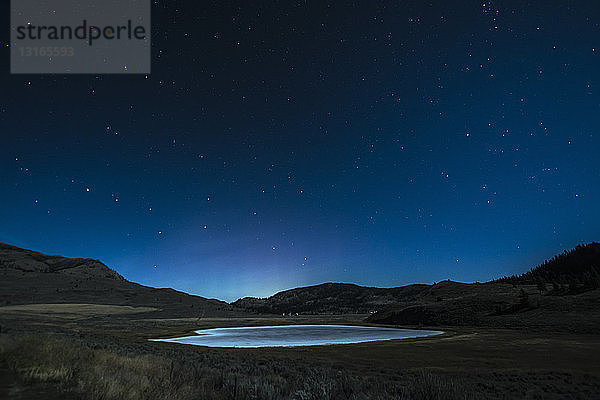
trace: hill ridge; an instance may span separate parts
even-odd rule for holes
[[[495,282],[537,284],[542,285],[546,283],[579,285],[583,285],[590,288],[596,288],[600,287],[600,243],[596,242],[579,244],[574,248],[570,250],[565,250],[561,253],[521,274],[503,277],[494,281]]]
[[[98,260],[90,258],[71,258],[55,255],[49,255],[0,242],[0,306],[7,305],[54,303],[84,303],[122,305],[138,307],[147,306],[159,309],[165,314],[183,316],[196,316],[227,315],[233,312],[241,312],[225,302],[193,295],[170,288],[159,288],[146,286],[127,280],[117,272]]]

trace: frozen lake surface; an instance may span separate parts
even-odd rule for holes
[[[245,348],[268,347],[289,347],[357,343],[396,339],[400,339],[424,337],[442,334],[442,331],[401,329],[363,326],[327,325],[287,325],[283,326],[270,326],[252,327],[218,328],[195,331],[197,335],[177,338],[163,339],[153,339],[151,340],[214,347],[230,347]]]

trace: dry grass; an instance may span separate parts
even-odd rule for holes
[[[370,376],[350,375],[340,370],[301,363],[288,363],[275,359],[266,360],[244,359],[232,360],[218,353],[205,354],[197,353],[189,359],[180,357],[181,353],[175,352],[170,356],[139,353],[122,349],[95,348],[77,339],[53,335],[35,336],[13,339],[3,335],[0,344],[0,352],[11,370],[16,371],[24,380],[32,382],[48,382],[66,392],[76,393],[87,399],[99,400],[124,399],[204,399],[208,400],[265,399],[269,400],[284,399],[312,400],[323,399],[352,399],[357,400],[380,399],[469,399],[475,396],[454,380],[423,371],[415,373],[408,371],[402,380]]]
[[[319,346],[303,348],[217,349],[147,341],[149,338],[179,336],[197,329],[221,326],[246,326],[290,323],[289,319],[144,319],[135,315],[119,317],[81,318],[77,321],[54,318],[24,317],[7,313],[0,316],[0,323],[3,327],[0,337],[0,398],[2,398],[2,368],[7,366],[21,377],[25,391],[45,384],[44,391],[60,390],[56,396],[42,396],[43,400],[63,399],[70,393],[73,398],[98,399],[214,399],[348,399],[352,400],[389,399],[543,399],[594,399],[600,391],[600,338],[596,335],[587,335],[474,328],[448,329],[446,334],[438,337],[334,346]],[[323,320],[293,319],[294,322],[327,323]],[[34,336],[28,332],[41,332]]]
[[[122,315],[157,311],[157,308],[149,307],[140,307],[94,304],[69,304],[31,304],[4,306],[0,307],[0,315],[5,314],[9,314],[37,316],[51,316],[55,318],[60,318],[75,319],[83,317],[118,315]]]

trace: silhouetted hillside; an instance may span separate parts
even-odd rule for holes
[[[243,298],[232,304],[251,312],[275,314],[319,314],[370,313],[367,322],[392,325],[471,326],[506,327],[565,331],[596,332],[600,322],[600,310],[597,306],[600,301],[600,291],[591,282],[595,279],[600,247],[596,242],[562,254],[522,275],[485,283],[464,283],[445,281],[432,285],[415,285],[393,288],[379,288],[363,287],[351,284],[332,283],[287,290],[264,299]]]
[[[189,316],[225,315],[234,309],[225,302],[191,295],[171,289],[161,289],[149,287],[128,281],[116,272],[97,260],[81,258],[69,258],[44,254],[0,243],[0,305],[40,304],[45,303],[85,303],[152,307],[160,309],[163,314]]]
[[[522,275],[491,282],[471,284],[445,281],[432,285],[419,284],[393,288],[362,287],[353,284],[329,283],[283,291],[268,298],[243,298],[231,304],[190,295],[170,289],[157,289],[130,282],[97,260],[51,256],[0,243],[0,305],[71,303],[107,304],[159,308],[162,315],[187,317],[240,315],[245,312],[282,315],[309,314],[337,314],[358,313],[371,314],[367,322],[396,325],[521,327],[526,328],[596,332],[600,322],[600,290],[597,285],[600,245],[593,243],[562,254]]]
[[[596,332],[600,324],[600,310],[597,306],[600,302],[600,278],[597,273],[600,262],[600,244],[592,243],[563,253],[521,275],[504,278],[483,284],[456,284],[452,282],[445,282],[435,285],[412,303],[393,305],[369,317],[368,322],[388,324],[431,325],[461,325],[505,327],[587,332]]]
[[[551,283],[555,285],[571,285],[572,288],[587,289],[593,289],[600,288],[600,243],[593,242],[585,245],[579,245],[575,248],[569,251],[565,251],[540,265],[523,274],[502,278],[496,281],[514,284],[538,284],[541,288],[545,284]]]
[[[344,283],[326,283],[318,285],[293,289],[280,292],[268,298],[256,298],[248,297],[238,300],[231,304],[252,312],[279,314],[299,313],[304,314],[332,314],[355,313],[368,313],[389,305],[412,300],[429,287],[429,285],[412,285],[401,287],[389,288],[362,287],[357,285]]]

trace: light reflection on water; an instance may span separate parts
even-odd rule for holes
[[[284,326],[270,326],[250,327],[220,328],[201,330],[196,331],[197,335],[177,338],[163,339],[150,339],[152,340],[213,347],[232,347],[243,348],[266,347],[289,347],[356,343],[385,340],[424,337],[442,334],[443,331],[402,329],[392,328],[361,326],[329,325],[286,325]]]

